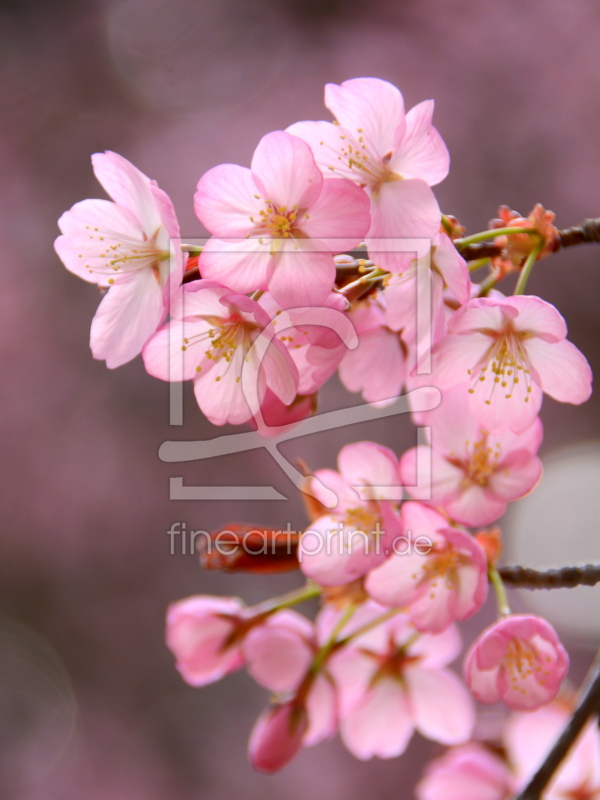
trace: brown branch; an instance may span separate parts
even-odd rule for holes
[[[596,657],[580,690],[578,704],[564,730],[550,751],[542,764],[515,800],[539,800],[557,770],[580,734],[587,721],[600,710],[600,652]]]
[[[559,231],[554,247],[554,251],[564,248],[585,244],[600,244],[600,218],[595,219],[586,219],[579,225]],[[493,258],[501,255],[503,248],[492,243],[483,242],[471,245],[460,251],[462,256],[468,261],[484,258]],[[490,229],[490,240],[494,239],[494,230]]]
[[[541,571],[520,566],[508,566],[499,568],[498,570],[503,581],[510,586],[528,589],[539,589],[572,588],[578,586],[593,586],[600,582],[600,565],[587,565],[580,567],[566,567],[558,569],[552,569],[545,571]]]

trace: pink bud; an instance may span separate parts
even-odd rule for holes
[[[550,703],[556,696],[569,667],[569,658],[552,626],[542,618],[532,615],[511,615],[497,622],[484,631],[467,653],[464,669],[466,681],[475,698],[483,703],[492,704],[502,700],[511,708],[517,710],[534,710]]]
[[[302,744],[302,740],[307,728],[307,717],[303,708],[292,701],[284,704],[270,707],[258,718],[251,733],[248,749],[249,760],[255,770],[268,774],[276,772],[288,764],[296,755]]]
[[[243,666],[243,659],[240,651],[238,631],[244,606],[239,598],[226,598],[200,595],[188,598],[171,605],[167,613],[166,643],[177,659],[177,667],[185,681],[194,686],[206,685]]]

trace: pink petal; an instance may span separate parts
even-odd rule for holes
[[[394,554],[380,566],[368,573],[365,582],[365,589],[371,598],[382,605],[391,608],[395,607],[400,608],[409,604],[423,574],[422,570],[426,562],[425,557],[413,551],[405,554]]]
[[[420,667],[432,670],[438,670],[453,662],[459,656],[462,646],[460,631],[456,625],[452,625],[442,632],[437,634],[423,634],[410,648],[410,654],[420,657]]]
[[[391,272],[402,272],[406,267],[407,256],[414,257],[409,249],[411,239],[429,239],[433,240],[440,226],[441,214],[437,201],[432,191],[424,181],[417,179],[384,182],[372,204],[372,221],[371,228],[365,240],[371,257],[379,267]],[[390,244],[390,240],[407,240],[396,243]]]
[[[238,425],[248,421],[253,416],[242,388],[242,382],[237,380],[244,367],[244,351],[238,347],[230,362],[221,360],[197,375],[194,380],[194,391],[196,399],[200,408],[207,418],[215,425],[222,425],[226,423]]]
[[[150,269],[144,269],[136,272],[121,283],[113,285],[101,302],[92,322],[90,344],[94,358],[106,361],[107,367],[112,369],[128,362],[140,353],[145,343],[156,330],[165,314],[161,287]]]
[[[271,390],[284,404],[289,405],[296,396],[298,381],[298,371],[291,357],[283,344],[278,339],[272,339],[270,344],[261,362],[261,367],[264,371],[266,383]]]
[[[366,760],[376,756],[380,758],[392,758],[404,752],[413,733],[413,726],[406,696],[401,686],[394,680],[382,679],[366,694],[362,703],[341,721],[340,732],[342,740],[351,753],[361,760]]]
[[[472,483],[461,491],[458,497],[447,500],[443,503],[448,513],[454,521],[472,527],[477,527],[490,524],[500,518],[506,510],[506,501],[498,498],[476,483]]]
[[[446,745],[453,745],[465,742],[471,737],[475,721],[475,713],[472,699],[467,689],[457,676],[446,670],[434,671],[416,667],[405,671],[405,679],[408,685],[410,703],[414,717],[415,726],[420,733],[428,738]]]
[[[320,240],[331,253],[339,253],[352,249],[361,242],[368,231],[371,223],[370,214],[370,201],[365,191],[354,183],[344,179],[331,178],[324,180],[322,190],[317,200],[311,205],[309,218],[301,222],[301,228],[310,238]]]
[[[320,482],[312,481],[311,486],[311,490],[320,502],[326,505],[330,495],[324,492],[319,483],[334,492],[338,499],[337,505],[331,509],[331,513],[336,515],[345,513],[348,508],[353,508],[361,504],[360,498],[358,494],[339,473],[333,470],[326,469],[322,470],[318,470],[313,474]]]
[[[123,157],[111,151],[92,155],[92,164],[96,177],[107,192],[115,202],[131,211],[138,219],[144,232],[150,237],[154,236],[163,223],[160,211],[160,206],[152,192],[150,179]]]
[[[312,746],[325,739],[331,738],[336,732],[338,722],[337,699],[335,688],[330,679],[325,675],[321,673],[316,678],[308,694],[306,701],[306,709],[308,717],[308,727],[303,738],[303,745],[308,747]]]
[[[342,127],[346,129],[356,138],[362,135],[371,151],[378,157],[382,158],[393,149],[395,140],[405,129],[404,103],[400,91],[393,85],[383,80],[372,78],[359,78],[343,82],[341,86],[334,84],[327,84],[325,88],[325,104],[337,119]]]
[[[493,432],[503,432],[508,426],[514,432],[518,433],[527,430],[533,424],[541,406],[543,394],[539,386],[535,382],[526,382],[522,377],[518,384],[504,388],[487,376],[485,381],[477,381],[473,386],[473,392],[469,394],[469,405],[472,412],[484,428]]]
[[[303,240],[297,241],[298,249],[293,249],[289,244],[274,257],[275,268],[268,284],[269,290],[275,299],[285,308],[289,308],[321,304],[325,301],[332,289],[336,273],[333,257],[327,252],[311,252],[305,246]]]
[[[277,207],[285,207],[290,212],[294,206],[302,209],[309,208],[316,202],[321,192],[323,178],[309,146],[303,140],[284,131],[276,131],[263,136],[254,153],[251,168],[253,177],[260,193]]]
[[[441,275],[445,283],[456,299],[462,304],[467,303],[471,292],[471,282],[469,270],[465,261],[456,249],[452,241],[446,234],[441,233],[432,255],[434,265]]]
[[[368,689],[377,666],[376,661],[364,652],[351,646],[343,649],[334,654],[330,660],[329,668],[338,689],[339,711],[342,717],[347,716],[361,704]],[[344,630],[345,635],[350,634],[351,630]],[[382,608],[381,613],[386,610]]]
[[[522,497],[534,488],[540,479],[542,472],[542,465],[539,459],[528,450],[516,450],[508,454],[500,463],[495,471],[488,480],[488,491],[498,498],[504,500],[513,500]]]
[[[498,332],[504,329],[507,323],[516,319],[519,315],[519,310],[513,304],[506,302],[508,298],[477,298],[472,300],[453,314],[448,323],[448,328],[451,333],[458,334],[466,334],[485,331],[489,338],[490,344],[492,343],[491,332]]]
[[[293,124],[287,128],[287,132],[304,140],[311,148],[316,162],[327,177],[340,176],[355,180],[356,174],[345,162],[341,162],[338,157],[342,147],[346,146],[348,137],[340,126],[324,121],[304,121]]]
[[[404,384],[406,371],[403,351],[397,334],[382,327],[376,330],[360,334],[358,346],[354,349],[346,352],[339,368],[340,380],[349,392],[361,392],[365,401],[379,407],[383,407],[393,402],[401,393]]]
[[[183,340],[195,334],[206,332],[209,326],[206,322],[197,323],[189,322],[185,325],[179,320],[172,320],[153,335],[145,344],[142,353],[146,371],[152,376],[165,381],[176,382],[192,379],[197,373],[196,367],[204,360],[204,352],[206,345],[202,346],[202,351],[197,347],[188,347],[182,351]]]
[[[250,170],[237,165],[224,164],[211,169],[202,176],[198,183],[194,199],[194,208],[198,218],[210,233],[220,238],[243,237],[254,228],[256,224],[249,218],[253,217],[256,222],[260,221],[260,210],[267,208],[264,199],[256,197],[257,189]]]
[[[220,283],[241,294],[245,294],[258,290],[265,290],[274,266],[274,260],[269,251],[269,241],[256,238],[224,241],[220,239],[210,238],[204,247],[199,260],[200,271],[203,278]]]
[[[287,628],[283,621],[278,624],[272,620],[270,624],[257,626],[250,630],[243,642],[242,651],[249,674],[260,684],[269,690],[277,692],[291,691],[297,688],[312,662],[313,653],[305,639],[294,630]]]
[[[578,405],[589,399],[592,389],[592,373],[588,363],[584,356],[571,342],[564,340],[552,344],[539,338],[532,338],[526,342],[526,348],[532,365],[536,371],[543,391],[559,402],[568,402]]]
[[[431,123],[434,106],[434,100],[428,100],[420,103],[409,111],[406,115],[406,130],[401,140],[396,142],[396,151],[390,163],[390,169],[406,178],[419,178],[425,180],[431,187],[444,179],[449,172],[450,158],[447,148],[438,132]]]
[[[565,320],[555,307],[549,303],[536,296],[523,296],[519,295],[507,297],[502,302],[518,310],[518,316],[515,320],[514,326],[517,331],[528,332],[548,342],[555,342],[565,339],[567,334],[567,328]]]
[[[359,442],[344,446],[338,456],[338,466],[341,474],[350,486],[398,487],[398,460],[394,453],[388,448],[372,442]]]

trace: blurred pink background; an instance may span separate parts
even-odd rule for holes
[[[184,427],[174,434],[168,423],[168,387],[146,375],[140,360],[112,372],[90,357],[88,328],[99,299],[95,289],[66,272],[53,251],[57,217],[79,199],[104,196],[93,176],[89,156],[96,151],[115,149],[160,183],[175,202],[184,238],[204,235],[191,207],[195,184],[204,171],[221,162],[248,164],[260,136],[301,119],[328,118],[322,102],[324,84],[359,76],[384,77],[401,87],[408,107],[432,96],[436,101],[435,121],[452,154],[452,173],[436,191],[444,212],[455,214],[472,232],[484,228],[502,202],[526,214],[537,200],[556,212],[560,228],[600,214],[600,50],[597,46],[600,8],[594,0],[484,3],[477,0],[311,0],[127,0],[49,3],[36,0],[0,2],[1,207],[0,357],[2,361],[2,526],[0,530],[0,797],[21,800],[228,800],[237,794],[246,798],[365,798],[409,798],[424,762],[441,749],[415,736],[405,758],[361,764],[336,741],[305,751],[282,774],[268,778],[251,772],[244,756],[248,731],[268,698],[243,672],[202,690],[183,684],[163,643],[164,610],[169,602],[194,593],[239,594],[252,603],[300,584],[300,576],[254,577],[201,572],[195,556],[169,556],[168,528],[176,521],[207,530],[233,520],[300,528],[305,520],[298,495],[268,454],[260,451],[180,466],[161,463],[156,452],[168,438],[202,439],[219,433],[202,418],[186,386]],[[535,269],[529,287],[557,305],[568,320],[571,340],[587,355],[595,372],[600,364],[600,249],[582,248],[555,256]],[[415,442],[410,421],[399,417],[286,443],[282,449],[290,459],[301,455],[314,469],[334,465],[337,452],[348,440],[373,439],[401,451]],[[288,503],[176,503],[167,498],[170,475],[182,475],[187,484],[271,484],[290,498]],[[595,398],[581,409],[544,402],[546,438],[542,455],[563,444],[599,438],[599,404]],[[322,411],[358,403],[334,381],[323,391]],[[580,678],[590,654],[574,645],[573,678]],[[465,628],[469,637],[491,618],[492,609]]]

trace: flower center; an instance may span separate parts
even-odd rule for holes
[[[468,373],[475,380],[468,392],[473,393],[479,384],[490,386],[489,395],[485,402],[489,405],[495,392],[501,392],[505,399],[511,399],[521,381],[525,384],[525,392],[524,401],[529,403],[529,395],[532,391],[531,367],[527,353],[522,342],[530,336],[526,332],[518,332],[509,327],[498,335],[496,332],[482,331],[493,337],[494,341],[480,360]]]
[[[204,319],[213,325],[209,330],[201,333],[184,338],[182,348],[183,352],[193,346],[209,344],[208,348],[204,352],[205,359],[201,362],[207,361],[216,364],[223,360],[230,364],[239,348],[243,351],[241,356],[245,356],[253,341],[253,333],[259,327],[243,319],[239,313],[232,313],[230,317],[225,320],[220,318],[212,317]],[[202,365],[197,365],[196,372],[202,372]],[[244,361],[242,357],[239,366],[240,371]],[[215,380],[220,381],[222,376],[218,376]],[[240,382],[240,375],[235,380]]]
[[[360,507],[347,509],[345,515],[345,526],[352,529],[359,530],[367,534],[379,534],[384,532],[379,529],[380,516],[368,508]]]
[[[115,278],[124,273],[129,273],[146,268],[150,268],[161,286],[163,285],[163,276],[160,268],[160,264],[170,259],[170,253],[158,249],[156,242],[160,229],[153,236],[142,241],[124,236],[117,239],[112,231],[86,225],[91,243],[91,251],[79,254],[79,258],[93,259],[96,263],[92,266],[88,263],[86,267],[90,274],[109,276],[106,282],[111,285],[115,283]]]
[[[297,224],[298,208],[295,204],[289,212],[286,206],[276,206],[272,201],[265,201],[267,207],[259,211],[260,219],[258,220],[252,216],[249,217],[250,221],[256,226],[255,230],[248,235],[249,237],[253,233],[263,234],[270,239],[275,239],[288,238],[301,235],[300,231]]]

